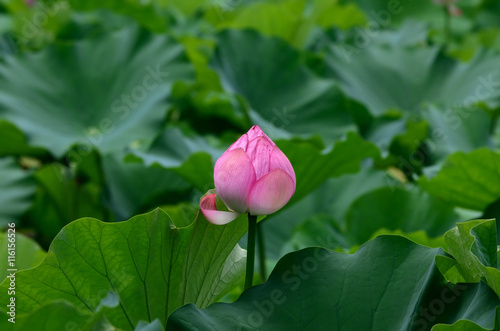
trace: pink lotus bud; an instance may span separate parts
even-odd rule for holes
[[[201,199],[200,207],[206,219],[215,224],[226,224],[233,220],[240,214],[248,212],[253,215],[269,215],[281,209],[290,199],[295,192],[296,180],[293,168],[289,160],[270,138],[257,126],[253,126],[250,130],[236,141],[216,162],[214,172],[214,181],[217,194],[231,211],[220,211],[216,209],[216,198],[215,194],[208,195]]]

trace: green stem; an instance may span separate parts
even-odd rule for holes
[[[267,276],[266,265],[266,260],[265,241],[262,228],[263,221],[261,223],[257,225],[257,244],[258,246],[260,274],[263,283],[265,281]]]
[[[245,286],[244,288],[245,290],[252,286],[253,282],[255,251],[256,232],[257,224],[257,216],[252,215],[248,214],[248,235],[247,252],[246,271]]]

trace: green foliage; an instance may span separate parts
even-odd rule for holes
[[[44,149],[40,148],[32,147],[27,143],[26,138],[22,131],[17,128],[16,126],[5,120],[0,120],[0,130],[1,140],[10,142],[7,144],[3,144],[0,148],[0,156],[6,156],[13,155],[17,156],[26,155],[32,156],[41,157],[45,156],[46,152]]]
[[[113,329],[162,330],[168,325],[181,329],[294,329],[419,330],[500,330],[498,255],[500,207],[499,111],[500,107],[500,34],[498,1],[460,0],[455,4],[461,13],[431,1],[355,0],[148,0],[66,0],[0,0],[0,230],[16,223],[16,325],[9,322],[9,279],[5,280],[0,291],[0,330]],[[211,225],[198,213],[199,198],[214,187],[213,172],[216,159],[252,125],[259,125],[291,160],[297,179],[295,194],[284,208],[258,222],[264,242],[255,284],[260,284],[243,292],[242,284],[247,230],[245,215],[224,226]],[[0,279],[8,275],[6,234],[0,232]]]
[[[74,143],[82,144],[85,148],[79,156],[95,146],[102,152],[120,150],[134,141],[152,139],[156,131],[160,129],[167,105],[167,99],[173,81],[192,78],[193,71],[180,44],[165,36],[154,35],[137,27],[131,26],[107,35],[91,38],[71,44],[54,44],[35,54],[29,53],[7,58],[0,66],[0,88],[3,92],[0,96],[0,115],[18,126],[30,138],[28,143],[48,149],[55,157],[61,157]]]
[[[0,203],[2,207],[0,211],[0,226],[4,227],[19,217],[29,206],[36,187],[33,179],[30,173],[21,169],[16,163],[14,159],[8,157],[0,159],[0,184],[2,188],[0,192]]]
[[[500,178],[500,155],[488,149],[482,148],[466,154],[462,152],[458,152],[450,156],[441,170],[436,177],[429,179],[425,177],[421,178],[420,185],[431,194],[454,205],[475,210],[482,210],[492,203],[500,197],[500,187],[496,185],[496,178]]]
[[[477,282],[484,280],[496,293],[500,298],[500,271],[498,267],[495,220],[478,220],[465,223],[457,223],[457,227],[447,232],[444,237],[447,247],[447,251],[455,260],[445,257],[443,257],[436,261],[438,266],[443,274],[454,282],[461,279],[465,282]]]
[[[295,172],[297,177],[302,179],[297,183],[296,192],[292,198],[291,203],[299,200],[315,189],[328,178],[356,172],[360,169],[360,163],[366,159],[380,157],[378,149],[372,144],[365,141],[355,133],[349,133],[344,141],[338,141],[330,152],[326,154],[314,146],[307,142],[297,142],[293,141],[289,142],[278,142],[278,145],[287,156],[294,167]]]
[[[288,138],[291,134],[310,136],[313,132],[319,134],[329,143],[346,132],[355,128],[355,122],[347,107],[346,99],[334,81],[319,77],[309,70],[305,64],[299,52],[280,39],[265,37],[252,30],[224,30],[218,36],[218,44],[212,60],[212,65],[220,77],[223,87],[229,91],[243,95],[249,102],[251,120],[266,131],[272,139],[283,136]],[[260,58],[270,58],[271,62],[261,63]],[[282,71],[282,67],[290,69]]]
[[[480,284],[448,286],[443,283],[433,261],[441,250],[419,246],[402,237],[394,236],[381,236],[365,244],[353,255],[328,251],[322,248],[310,248],[289,254],[280,260],[267,282],[244,292],[236,302],[229,304],[217,303],[201,311],[193,305],[184,306],[171,315],[168,326],[177,330],[189,330],[202,326],[207,330],[220,330],[241,328],[268,330],[296,328],[297,324],[308,330],[381,329],[390,330],[402,328],[428,328],[431,323],[447,323],[463,318],[488,328],[492,327],[495,314],[495,308],[500,302],[490,289]],[[444,306],[436,313],[431,304],[437,300]],[[468,305],[469,311],[465,312],[455,308]],[[473,302],[481,297],[481,304]],[[442,302],[446,296],[448,305]]]
[[[258,31],[265,35],[280,37],[295,46],[300,47],[306,43],[312,29],[317,26],[324,28],[328,28],[334,26],[345,29],[365,23],[365,19],[364,15],[356,6],[350,5],[341,5],[335,1],[319,0],[308,1],[302,0],[289,0],[285,1],[269,2],[260,1],[244,6],[238,7],[233,11],[221,17],[214,17],[211,20],[217,28],[224,29],[253,29]]]
[[[34,241],[30,238],[18,232],[14,235],[15,232],[10,232],[8,233],[0,233],[0,245],[1,249],[0,254],[0,266],[1,268],[0,279],[4,280],[9,273],[7,270],[11,268],[8,263],[9,249],[8,251],[9,243],[11,248],[13,242],[15,245],[15,250],[18,255],[22,257],[16,264],[16,269],[20,270],[27,269],[37,266],[42,261],[46,255],[46,252]],[[15,237],[15,240],[11,239]]]
[[[212,225],[199,215],[189,226],[177,227],[177,221],[170,218],[164,211],[158,209],[150,213],[137,216],[126,222],[111,224],[87,217],[68,224],[54,240],[43,262],[36,268],[16,273],[16,308],[18,314],[39,313],[36,309],[53,300],[63,299],[87,313],[98,313],[101,301],[111,292],[117,294],[120,304],[106,311],[106,316],[112,324],[123,329],[134,329],[139,321],[152,321],[157,318],[164,324],[168,316],[177,308],[186,303],[194,303],[203,308],[219,299],[242,280],[246,254],[236,243],[246,231],[244,216],[225,226]],[[2,302],[10,301],[6,291],[11,280],[5,280],[1,286],[5,289],[0,296]],[[196,211],[191,209],[188,217],[192,219],[196,216]]]
[[[1,317],[0,326],[2,326],[2,330],[21,330],[26,331],[35,329],[40,330],[40,325],[44,325],[44,330],[53,330],[77,327],[83,330],[88,330],[103,329],[112,327],[103,315],[104,310],[96,314],[93,314],[83,311],[77,309],[66,301],[57,301],[41,306],[30,315],[26,315],[16,320],[16,325],[7,321],[11,317],[1,311]]]

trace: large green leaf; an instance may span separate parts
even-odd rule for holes
[[[494,106],[498,105],[500,94],[498,87],[500,83],[500,69],[495,64],[499,62],[500,56],[494,52],[479,51],[474,58],[467,62],[462,62],[440,55],[439,47],[411,48],[405,48],[394,46],[367,45],[363,44],[358,46],[345,43],[329,45],[326,61],[329,69],[328,76],[338,79],[343,90],[350,96],[366,105],[374,115],[380,115],[393,108],[414,112],[419,110],[424,102],[440,102],[447,106],[457,105],[468,106],[479,101],[485,101]],[[469,116],[464,115],[458,119],[465,120]]]
[[[493,329],[487,328],[483,328],[472,322],[468,320],[460,320],[455,323],[451,325],[439,324],[434,326],[432,330],[435,331],[486,331],[497,330],[500,326],[498,322],[498,317],[497,317],[497,321]],[[496,316],[500,316],[500,309],[497,308],[497,314]]]
[[[42,331],[61,330],[70,330],[76,328],[79,330],[106,330],[112,327],[103,315],[103,310],[95,314],[79,310],[74,306],[67,302],[58,300],[41,306],[35,310],[30,314],[19,317],[18,315],[13,319],[9,321],[12,317],[3,311],[0,311],[0,328],[5,331],[11,330],[16,331],[23,331],[38,330]],[[15,323],[10,322],[13,320]]]
[[[53,41],[57,34],[70,18],[71,13],[67,1],[56,1],[50,0],[33,2],[31,5],[23,1],[16,0],[14,1],[7,1],[8,10],[11,21],[11,26],[9,26],[7,36],[12,45],[12,50],[8,53],[14,54],[20,51],[29,51],[41,49],[51,41]]]
[[[428,158],[435,160],[440,160],[457,151],[470,152],[478,148],[491,145],[490,131],[492,126],[492,117],[481,108],[472,106],[468,107],[451,107],[447,108],[430,105],[423,111],[422,115],[429,124],[429,133],[427,142],[428,148]]]
[[[124,220],[135,214],[148,211],[160,205],[168,204],[172,204],[190,199],[192,194],[192,187],[172,171],[158,167],[148,167],[141,163],[124,162],[125,154],[123,153],[103,156],[103,171],[106,178],[106,189],[104,197],[104,202],[113,212],[118,221]]]
[[[365,23],[365,18],[363,13],[354,5],[340,5],[337,1],[321,0],[286,0],[274,2],[264,1],[255,2],[245,6],[241,6],[230,12],[220,17],[214,17],[210,20],[219,28],[249,28],[254,29],[266,35],[275,36],[279,37],[298,47],[302,47],[311,34],[311,30],[316,27],[320,27],[327,28],[333,26],[337,26],[344,29]]]
[[[266,239],[267,258],[276,261],[285,254],[295,250],[293,244],[295,228],[300,228],[313,217],[318,220],[312,222],[320,222],[322,227],[328,227],[328,231],[336,232],[335,227],[344,220],[345,216],[351,205],[357,198],[368,192],[378,188],[393,184],[387,173],[370,169],[362,169],[358,173],[345,175],[327,180],[318,188],[290,207],[279,213],[268,216],[261,226]],[[325,242],[322,236],[318,238],[314,234],[310,235],[312,231],[305,231],[297,236],[308,237],[303,240],[309,243],[313,240],[316,244],[320,242],[320,246],[332,248],[337,247],[341,240],[332,240]],[[337,239],[332,234],[331,239]],[[335,226],[330,227],[328,222]],[[351,246],[350,242],[345,246]],[[325,215],[324,219],[321,215]]]
[[[222,8],[226,3],[230,6],[230,3],[226,1],[216,0],[187,0],[182,2],[174,0],[156,0],[156,2],[161,4],[162,6],[166,6],[175,8],[186,15],[190,15],[196,13],[196,11],[201,9],[207,6],[218,7]]]
[[[442,9],[430,1],[421,2],[405,1],[377,0],[341,0],[340,3],[356,3],[360,8],[364,10],[369,19],[376,24],[379,28],[394,24],[398,24],[409,18],[415,19],[436,21],[443,17]]]
[[[272,139],[279,137],[286,137],[292,134],[310,136],[312,132],[320,134],[328,144],[349,130],[355,129],[355,123],[348,109],[348,102],[336,84],[331,80],[321,78],[317,76],[306,67],[305,62],[300,53],[278,38],[265,37],[252,30],[224,30],[218,36],[218,42],[212,62],[213,67],[219,75],[223,86],[226,90],[243,95],[249,101],[251,109],[250,116],[254,124],[258,124]]]
[[[364,194],[359,194],[359,198],[348,204],[348,210],[346,216],[335,219],[323,210],[318,210],[319,215],[309,217],[299,224],[288,238],[282,252],[289,252],[311,246],[319,246],[334,249],[350,250],[354,247],[362,244],[378,235],[385,234],[400,234],[420,244],[435,247],[445,247],[441,236],[458,222],[466,220],[461,216],[457,214],[452,206],[438,200],[415,187],[408,189],[397,187],[384,186],[384,187],[372,190]],[[315,215],[311,210],[308,215]],[[420,206],[416,210],[415,206]]]
[[[91,180],[84,180],[79,176],[70,168],[58,163],[52,163],[37,170],[34,175],[38,185],[32,206],[29,210],[25,225],[29,226],[37,231],[37,240],[47,248],[52,240],[62,227],[75,219],[82,217],[91,217],[102,218],[107,214],[107,210],[103,206],[101,201],[102,189],[99,184]]]
[[[454,56],[461,59],[466,60],[470,59],[475,53],[477,49],[483,47],[489,49],[493,49],[500,52],[500,29],[493,27],[489,28],[481,29],[472,33],[465,35],[464,41],[454,47],[456,48],[450,53]]]
[[[281,251],[282,255],[309,247],[321,247],[334,250],[345,251],[350,251],[356,244],[350,235],[345,233],[339,225],[339,222],[334,219],[330,216],[322,213],[319,213],[304,220],[295,227],[290,235],[286,238],[286,242],[282,244]]]
[[[46,255],[46,252],[41,248],[37,242],[19,232],[19,228],[16,232],[9,231],[4,233],[0,233],[0,275],[0,279],[3,280],[9,274],[8,269],[14,269],[21,270],[31,268],[37,266],[43,259]],[[8,260],[9,252],[9,246],[15,249],[15,259],[14,266],[9,266]],[[16,246],[12,246],[13,243]]]
[[[416,122],[412,121],[407,121],[404,132],[400,133],[396,130],[400,129],[398,124],[391,126],[395,131],[385,128],[378,132],[378,136],[384,137],[384,140],[388,138],[392,138],[388,147],[389,156],[384,160],[383,164],[391,165],[397,167],[406,178],[412,178],[414,173],[419,174],[422,172],[422,165],[426,158],[419,152],[422,145],[428,134],[428,124],[423,121]],[[394,121],[397,123],[402,121]]]
[[[47,153],[44,149],[40,148],[32,147],[28,145],[25,135],[14,125],[4,120],[0,120],[0,156],[15,156],[28,155],[32,156],[43,157]]]
[[[120,305],[106,312],[106,316],[112,324],[122,329],[131,330],[142,320],[148,322],[158,319],[164,324],[172,311],[184,304],[192,302],[204,308],[228,292],[242,280],[245,262],[245,252],[236,243],[246,231],[246,216],[241,217],[225,226],[217,226],[209,223],[200,215],[187,227],[176,227],[176,221],[159,209],[150,213],[137,216],[126,222],[106,223],[90,218],[84,218],[68,224],[54,240],[44,261],[36,268],[18,272],[16,276],[16,311],[19,315],[31,312],[41,305],[54,300],[67,300],[79,309],[93,313],[97,311],[101,301],[111,291],[119,295]],[[5,281],[1,286],[0,300],[4,308],[9,299],[7,291],[10,282]]]
[[[455,228],[447,232],[444,237],[447,246],[446,250],[454,259],[442,256],[436,259],[437,266],[446,278],[453,282],[479,282],[484,281],[496,294],[500,299],[500,271],[498,268],[498,258],[495,220],[476,220],[463,223],[459,223]]]
[[[370,192],[362,196],[351,205],[345,221],[346,233],[355,238],[357,244],[361,244],[370,238],[378,229],[383,228],[391,230],[401,230],[404,232],[412,232],[420,230],[425,230],[430,236],[435,237],[443,235],[446,231],[454,227],[455,223],[461,221],[465,221],[459,215],[455,213],[452,205],[443,202],[429,195],[428,193],[417,188],[406,190],[401,188],[385,187],[380,189]]]
[[[112,33],[66,45],[53,45],[37,53],[21,54],[7,58],[0,65],[0,117],[6,117],[26,134],[30,145],[44,147],[59,157],[73,144],[80,143],[87,147],[87,151],[93,146],[104,152],[121,149],[133,141],[143,139],[152,139],[160,129],[166,112],[168,95],[173,82],[182,79],[190,79],[193,75],[193,70],[184,53],[182,46],[164,35],[154,35],[132,26]]]
[[[353,255],[329,251],[322,248],[310,248],[286,255],[278,264],[266,283],[246,290],[237,301],[231,304],[217,303],[202,310],[191,304],[178,309],[170,316],[167,326],[177,330],[235,330],[239,329],[262,330],[296,330],[298,325],[301,330],[380,330],[427,329],[438,323],[452,323],[460,319],[468,319],[484,327],[492,327],[494,323],[495,309],[500,303],[495,294],[484,284],[460,285],[453,287],[445,284],[433,261],[441,250],[422,247],[400,236],[381,236],[365,244]]]
[[[374,43],[385,45],[402,46],[408,47],[409,46],[414,46],[423,44],[427,41],[429,30],[428,25],[420,21],[413,20],[404,21],[397,29],[383,29],[379,30],[377,34],[372,39]],[[360,33],[360,30],[357,30],[353,33]]]
[[[289,159],[293,166],[298,179],[295,193],[289,203],[293,204],[317,188],[325,181],[329,178],[338,177],[345,174],[356,173],[361,169],[362,162],[367,159],[380,159],[380,152],[375,145],[362,139],[356,132],[349,132],[344,140],[338,140],[330,151],[326,153],[308,141],[277,141],[277,144]]]
[[[169,169],[176,173],[194,186],[203,193],[214,187],[213,180],[213,163],[224,151],[211,147],[206,140],[196,136],[192,137],[184,135],[180,129],[171,127],[167,129],[158,136],[147,151],[136,150],[132,150],[132,155],[127,156],[126,161],[134,161],[138,159],[143,161],[145,165],[149,167],[154,165]]]
[[[0,187],[2,188],[0,192],[0,227],[4,228],[6,224],[18,221],[20,216],[27,210],[31,203],[35,190],[35,182],[29,172],[21,169],[13,158],[7,157],[9,158],[0,158]]]
[[[476,219],[496,219],[497,221],[497,243],[500,244],[500,227],[498,224],[500,221],[500,199],[499,199],[487,206],[482,214],[475,217],[473,218]]]
[[[157,1],[150,1],[146,3],[139,0],[115,1],[117,0],[92,0],[88,1],[84,0],[69,0],[69,4],[76,10],[90,11],[103,8],[110,10],[116,13],[126,15],[134,18],[137,22],[150,29],[157,32],[163,32],[167,26],[166,18],[162,15]]]
[[[500,198],[500,165],[500,155],[491,150],[485,148],[481,148],[469,153],[457,152],[449,157],[440,171],[434,178],[429,179],[422,177],[419,182],[420,186],[434,196],[454,205],[475,210],[483,211],[490,204]]]

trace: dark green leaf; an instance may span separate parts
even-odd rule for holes
[[[429,138],[427,142],[428,148],[428,157],[434,160],[440,160],[457,151],[468,152],[481,147],[491,146],[490,132],[492,124],[492,117],[482,109],[474,106],[466,107],[456,107],[444,108],[431,105],[423,111],[423,117],[429,124]]]
[[[31,268],[36,266],[43,260],[46,255],[46,253],[37,242],[19,232],[19,227],[16,232],[8,231],[4,233],[0,233],[0,279],[3,280],[9,274],[8,269],[14,269],[21,270]],[[12,250],[15,250],[14,262],[13,260],[14,265],[9,265],[8,253]],[[8,249],[10,244],[11,250]],[[13,243],[16,246],[12,246]]]
[[[467,282],[479,282],[483,279],[494,292],[500,297],[500,271],[498,267],[495,220],[476,220],[463,223],[459,223],[455,228],[447,232],[444,237],[447,246],[446,251],[456,260],[448,259],[435,260],[441,272],[451,280],[458,279],[463,279]]]
[[[7,320],[13,318],[4,311],[0,311],[0,328],[5,331],[11,330],[14,331],[27,331],[38,330],[42,331],[61,330],[70,330],[75,329],[88,331],[95,330],[105,330],[112,327],[103,315],[103,313],[92,314],[78,309],[66,301],[59,300],[45,304],[34,310],[31,314],[22,316],[16,315],[15,324]]]
[[[270,215],[262,225],[266,240],[267,257],[272,261],[276,261],[285,254],[293,251],[289,241],[293,239],[295,227],[300,227],[314,215],[318,215],[318,223],[325,218],[330,222],[344,224],[345,216],[351,205],[357,198],[372,190],[392,184],[391,178],[384,171],[376,171],[372,169],[362,169],[359,173],[348,175],[344,175],[337,178],[327,180],[318,188],[290,207],[277,214]],[[331,241],[319,240],[315,237],[306,239],[309,243],[311,239],[323,246],[333,249],[338,246],[338,244],[346,241],[343,235],[338,241],[333,235],[328,237]],[[351,247],[352,243],[349,239],[346,248]],[[327,230],[336,233],[335,229],[333,228]],[[325,214],[324,218],[320,216]],[[308,232],[303,235],[307,236]]]
[[[237,7],[233,11],[222,16],[219,19],[215,18],[211,20],[218,28],[246,29],[254,29],[265,35],[275,36],[285,40],[298,48],[302,47],[311,35],[312,30],[316,27],[328,28],[332,26],[336,26],[345,29],[365,23],[366,20],[363,13],[354,5],[341,5],[337,2],[326,0],[284,0],[275,2],[263,1],[259,1],[243,6]]]
[[[87,313],[97,313],[103,299],[112,291],[118,293],[120,305],[115,308],[106,308],[106,316],[112,324],[122,329],[131,330],[141,321],[151,322],[158,318],[163,324],[172,311],[184,304],[192,302],[202,307],[206,307],[224,295],[242,280],[245,262],[245,252],[236,243],[246,231],[246,216],[241,217],[225,226],[217,226],[209,223],[200,215],[190,226],[179,228],[165,212],[158,209],[150,213],[137,216],[126,222],[106,223],[90,218],[84,218],[71,223],[63,229],[53,242],[44,261],[36,268],[18,272],[16,276],[16,311],[19,315],[29,313],[49,301],[64,299]],[[9,300],[7,292],[10,283],[6,280],[1,286],[0,300],[4,308]]]
[[[26,211],[31,204],[33,196],[35,192],[35,183],[29,171],[22,170],[12,158],[0,158],[0,207],[0,227],[4,228],[6,224],[18,221],[20,216]]]
[[[104,198],[106,203],[113,212],[117,220],[124,220],[137,213],[143,212],[164,204],[174,204],[191,198],[192,194],[191,187],[181,178],[171,171],[158,167],[148,167],[141,163],[132,163],[124,161],[125,154],[120,153],[103,157],[103,168],[106,179],[106,190]]]
[[[346,233],[354,237],[358,245],[368,240],[378,229],[383,228],[391,230],[401,230],[404,232],[412,232],[420,230],[424,230],[432,237],[440,236],[450,229],[459,221],[464,221],[459,215],[454,212],[453,206],[445,203],[416,188],[409,190],[391,187],[386,187],[370,192],[362,196],[351,205],[346,218]]]
[[[0,66],[0,116],[5,117],[17,126],[27,135],[29,144],[47,149],[57,156],[63,155],[71,145],[80,142],[88,153],[93,146],[104,152],[122,149],[133,141],[152,139],[160,129],[166,112],[168,95],[172,85],[176,80],[189,79],[193,76],[193,70],[184,53],[183,47],[166,36],[154,35],[132,26],[103,36],[88,39],[67,45],[53,45],[35,54],[18,54],[5,60]]]
[[[441,56],[438,47],[415,48],[387,47],[375,45],[367,45],[359,46],[343,43],[330,46],[326,61],[330,72],[328,76],[338,79],[343,90],[346,94],[366,105],[373,114],[379,116],[391,109],[396,108],[404,111],[417,112],[425,102],[439,102],[447,106],[458,105],[467,107],[484,100],[493,107],[498,105],[500,97],[500,69],[495,65],[500,59],[498,53],[484,51],[478,52],[474,58],[467,62],[462,62]],[[457,119],[466,121],[466,116]]]
[[[234,304],[218,303],[200,311],[195,305],[184,306],[172,314],[166,326],[176,330],[191,330],[199,328],[206,330],[296,330],[298,325],[303,330],[379,330],[426,329],[437,323],[452,323],[459,319],[468,319],[484,327],[492,328],[494,322],[495,310],[500,301],[488,287],[479,284],[450,286],[443,284],[442,279],[434,264],[434,258],[441,250],[419,246],[402,237],[394,236],[381,236],[365,244],[353,255],[333,252],[320,248],[309,248],[286,255],[278,264],[266,283],[246,290]]]
[[[252,30],[224,30],[218,36],[218,44],[212,61],[212,65],[219,75],[223,86],[227,91],[243,95],[248,101],[252,110],[250,116],[254,124],[258,124],[272,139],[294,135],[310,136],[312,132],[320,134],[328,144],[349,130],[356,129],[355,123],[347,108],[347,100],[334,82],[317,76],[308,69],[299,53],[283,41],[276,38],[265,37]],[[270,59],[263,63],[262,59]]]
[[[38,157],[47,155],[47,153],[44,149],[40,148],[32,147],[28,145],[25,135],[14,125],[4,120],[0,120],[0,156],[19,156],[26,155]]]
[[[364,141],[357,133],[349,132],[345,140],[337,141],[330,152],[326,153],[306,141],[277,141],[277,144],[289,159],[294,168],[297,179],[297,184],[296,191],[290,202],[292,204],[305,196],[317,188],[327,179],[333,177],[338,177],[345,174],[355,173],[360,170],[362,161],[371,158],[376,159],[380,158],[380,153],[378,149],[374,144]]]
[[[177,128],[169,128],[157,137],[149,149],[145,152],[137,150],[132,151],[133,155],[143,161],[145,165],[149,167],[155,165],[171,170],[195,186],[200,192],[204,193],[209,189],[214,187],[213,180],[213,162],[224,152],[210,146],[207,141],[199,137],[192,137],[186,136]],[[128,156],[126,160],[130,161],[134,160],[133,156]]]
[[[490,204],[500,198],[500,155],[491,150],[485,148],[481,148],[468,153],[458,152],[447,158],[444,165],[438,174],[434,178],[428,179],[424,177],[419,180],[420,186],[434,196],[456,206],[482,211]]]
[[[139,0],[130,0],[123,2],[119,2],[112,0],[69,0],[69,4],[76,10],[90,11],[103,8],[110,10],[116,13],[126,15],[132,17],[145,27],[157,32],[163,32],[166,27],[166,19],[161,14],[157,4],[158,1],[145,3]]]

